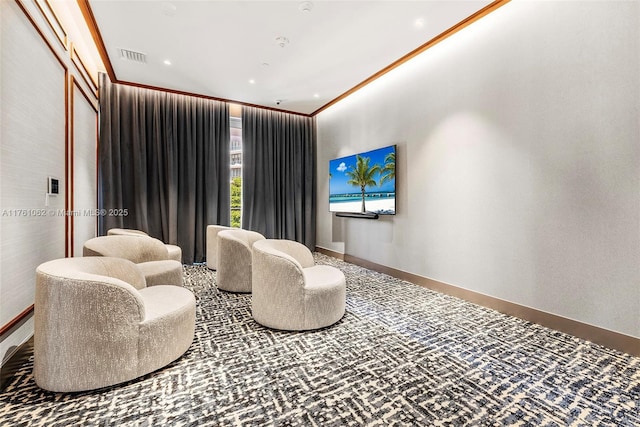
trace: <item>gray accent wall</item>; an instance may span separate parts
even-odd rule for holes
[[[317,246],[630,336],[640,337],[640,76],[640,3],[633,1],[521,1],[509,3],[317,115],[318,135],[318,191]],[[328,160],[388,145],[397,143],[397,215],[376,220],[339,218],[328,212]]]

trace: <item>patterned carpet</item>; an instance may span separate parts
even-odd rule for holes
[[[640,359],[545,328],[316,253],[316,262],[339,267],[347,276],[347,313],[338,324],[322,330],[300,333],[269,330],[255,323],[251,317],[250,296],[220,292],[215,286],[215,273],[202,266],[185,266],[185,285],[196,293],[198,310],[195,342],[183,357],[161,370],[122,385],[85,393],[58,394],[42,391],[34,384],[31,360],[24,365],[0,397],[0,426],[13,426],[355,426],[640,426]]]

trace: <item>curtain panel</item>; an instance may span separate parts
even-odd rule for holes
[[[267,237],[294,240],[304,244],[312,250],[315,250],[316,220],[316,127],[314,118],[244,106],[242,116],[243,152],[242,228],[259,232]]]
[[[228,103],[111,83],[104,73],[100,77],[99,185],[99,207],[106,210],[106,215],[99,217],[99,234],[103,236],[110,227],[139,229],[167,243],[176,244],[181,247],[184,263],[203,262],[206,254],[206,228],[208,224],[229,225],[230,194],[229,189],[229,118]]]

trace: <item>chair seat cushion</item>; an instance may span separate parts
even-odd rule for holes
[[[182,265],[180,262],[173,260],[162,260],[160,261],[152,261],[136,264],[145,277],[147,286],[166,285],[183,286],[183,276]]]
[[[338,269],[334,267],[323,265],[316,265],[316,266],[305,268],[303,272],[305,280],[304,292],[304,312],[303,327],[295,329],[316,329],[331,325],[339,320],[345,314],[346,288],[346,282],[344,274]]]
[[[140,330],[138,346],[138,375],[143,375],[163,367],[180,357],[191,345],[195,331],[195,323],[196,303],[194,295],[187,288],[165,285],[159,285],[153,287],[142,289],[140,293],[145,304],[145,319],[140,325]]]
[[[188,311],[195,308],[195,299],[193,293],[186,288],[167,285],[156,285],[158,286],[144,288],[139,291],[144,302],[145,306],[145,317],[144,322],[152,322],[157,318],[181,312]]]
[[[337,287],[345,287],[345,278],[343,273],[339,269],[325,265],[316,265],[311,267],[305,268],[303,270],[305,281],[305,289],[310,290],[315,290],[319,291],[322,289],[329,289]]]

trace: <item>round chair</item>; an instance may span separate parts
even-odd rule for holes
[[[36,383],[41,388],[56,392],[74,392],[102,388],[134,379],[163,367],[180,357],[190,346],[194,337],[196,304],[194,295],[186,288],[171,286],[146,287],[144,276],[133,262],[121,258],[101,257],[76,257],[53,260],[42,264],[36,269],[36,281],[34,317],[34,375]]]
[[[157,239],[149,237],[130,235],[110,235],[88,239],[83,246],[83,256],[101,256],[123,258],[135,263],[142,272],[146,280],[147,286],[164,285],[171,285],[182,286],[183,280],[182,264],[175,260],[169,259],[168,252],[164,243]]]
[[[326,327],[335,323],[344,316],[346,303],[346,283],[344,274],[337,268],[324,265],[315,265],[312,254],[307,247],[295,241],[274,239],[266,239],[255,242],[253,246],[252,311],[254,319],[259,323],[270,328],[296,331],[316,329]]]
[[[252,291],[252,247],[254,242],[265,239],[264,236],[257,232],[240,229],[221,230],[217,235],[218,251],[218,259],[216,283],[219,289],[232,292],[247,293]]]
[[[107,235],[129,235],[146,237],[150,237],[148,234],[140,230],[132,229],[117,228],[113,228],[107,231]],[[175,260],[182,263],[182,251],[179,246],[165,243],[165,246],[168,252],[169,259]]]
[[[231,230],[232,228],[227,226],[217,225],[207,225],[206,246],[206,264],[208,268],[213,270],[217,270],[217,247],[218,245],[217,240],[217,236],[220,231]]]

